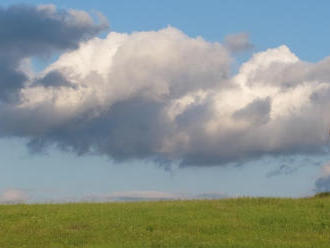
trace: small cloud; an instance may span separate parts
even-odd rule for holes
[[[71,49],[77,49],[80,45],[80,43],[94,37],[101,32],[108,29],[108,24],[105,18],[98,14],[99,20],[95,22],[90,14],[81,10],[57,10],[56,6],[52,4],[35,6],[24,4],[19,5],[13,5],[6,8],[0,6],[0,34],[1,38],[0,45],[1,56],[0,71],[0,102],[16,102],[20,94],[20,90],[28,84],[29,78],[25,71],[18,70],[25,59],[36,57],[46,57],[58,51],[67,51]]]
[[[246,33],[236,33],[238,34],[233,34],[226,36],[224,40],[224,44],[230,51],[234,53],[246,51],[251,49],[254,47],[252,43],[250,43],[249,39],[249,35]]]
[[[329,192],[330,190],[330,164],[327,164],[323,166],[321,172],[322,173],[320,177],[316,180],[315,184],[315,188],[314,191],[317,192]]]
[[[8,189],[0,193],[0,204],[10,204],[25,203],[29,198],[28,194],[25,191],[17,189]]]

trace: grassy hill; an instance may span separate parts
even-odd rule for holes
[[[117,203],[82,203],[60,204],[20,205],[0,205],[0,248],[63,248],[80,247],[97,248],[120,247],[190,247],[258,248],[287,247],[330,248],[330,197],[319,197],[300,199],[249,198],[214,200],[143,202]]]

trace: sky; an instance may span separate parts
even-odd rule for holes
[[[103,201],[114,200],[215,198],[245,196],[266,196],[299,197],[311,195],[317,192],[330,190],[330,179],[328,147],[330,79],[329,34],[328,1],[240,1],[101,1],[4,1],[0,4],[0,52],[0,202],[18,202]]]

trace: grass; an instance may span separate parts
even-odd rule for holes
[[[296,248],[330,248],[330,196],[299,199],[255,198],[245,198],[217,200],[172,201],[154,202],[104,203],[41,204],[31,205],[0,205],[0,248],[69,248],[73,247],[96,248],[123,247],[181,247],[254,248],[271,247]]]

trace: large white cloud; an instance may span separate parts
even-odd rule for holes
[[[117,160],[141,158],[149,158],[161,161],[181,161],[182,164],[191,165],[225,164],[229,162],[241,162],[267,155],[319,154],[325,152],[324,147],[330,121],[328,116],[330,88],[329,58],[316,63],[309,63],[302,61],[285,46],[271,49],[255,54],[244,64],[235,75],[231,75],[232,51],[227,38],[226,45],[206,41],[200,37],[192,38],[173,27],[168,27],[157,31],[139,32],[128,34],[112,32],[103,39],[97,38],[81,43],[78,49],[63,54],[40,74],[31,78],[19,92],[19,101],[15,103],[3,103],[0,107],[0,135],[25,137],[29,139],[31,149],[41,149],[50,144],[82,154],[92,152],[108,155]],[[249,44],[247,36],[243,35],[244,44]],[[79,18],[86,18],[78,13]]]

